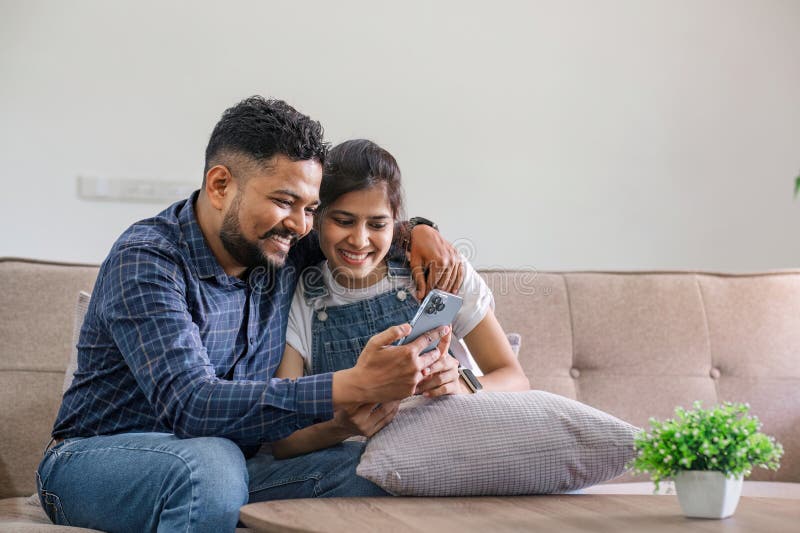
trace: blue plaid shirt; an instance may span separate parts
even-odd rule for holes
[[[332,418],[332,373],[292,379],[272,379],[283,354],[289,307],[301,269],[322,260],[315,235],[305,238],[291,249],[284,268],[266,270],[262,268],[250,270],[246,281],[226,274],[205,242],[193,210],[197,193],[187,200],[176,203],[158,215],[135,224],[122,234],[101,266],[78,342],[78,366],[72,386],[66,391],[52,434],[62,438],[131,432],[169,432],[181,437],[214,436],[227,438],[246,448],[282,438],[314,421]]]

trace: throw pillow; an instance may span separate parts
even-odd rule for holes
[[[506,335],[509,342],[511,346],[512,350],[517,357],[519,356],[519,352],[521,345],[521,335],[517,333],[507,333]]]
[[[626,463],[634,456],[633,441],[637,428],[608,414],[576,401],[542,391],[487,392],[430,399],[415,397],[405,400],[393,421],[369,440],[357,469],[357,474],[370,480],[394,495],[432,496],[524,495],[568,492],[608,480],[623,474]]]
[[[76,308],[73,329],[73,335],[71,355],[65,374],[63,385],[62,394],[69,388],[74,378],[74,374],[77,369],[77,346],[82,326],[88,307],[90,301],[91,295],[83,291],[80,291],[78,297]]]

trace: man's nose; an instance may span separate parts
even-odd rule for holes
[[[304,236],[310,229],[310,221],[307,220],[305,210],[293,210],[291,214],[283,221],[286,228],[300,236]]]

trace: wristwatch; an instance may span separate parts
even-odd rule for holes
[[[464,381],[472,393],[476,393],[480,391],[483,387],[481,383],[470,369],[462,367],[459,367],[458,371],[460,376]]]
[[[402,233],[402,238],[401,243],[403,248],[407,251],[409,250],[411,242],[411,235],[413,228],[419,225],[426,225],[431,227],[438,232],[438,227],[435,222],[423,217],[413,217],[408,220]]]
[[[438,231],[438,227],[436,223],[429,219],[422,217],[412,217],[408,222],[408,229],[409,235],[414,227],[418,225],[425,225],[429,226]]]

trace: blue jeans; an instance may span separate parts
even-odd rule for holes
[[[210,437],[183,439],[164,433],[129,433],[117,435],[67,439],[47,451],[37,471],[37,484],[41,505],[55,524],[87,527],[111,532],[176,531],[218,532],[233,531],[237,525],[240,507],[246,503],[276,499],[346,496],[386,496],[387,492],[354,473],[364,447],[362,443],[350,442],[291,459],[276,460],[266,451],[246,461],[239,447],[227,439]]]

